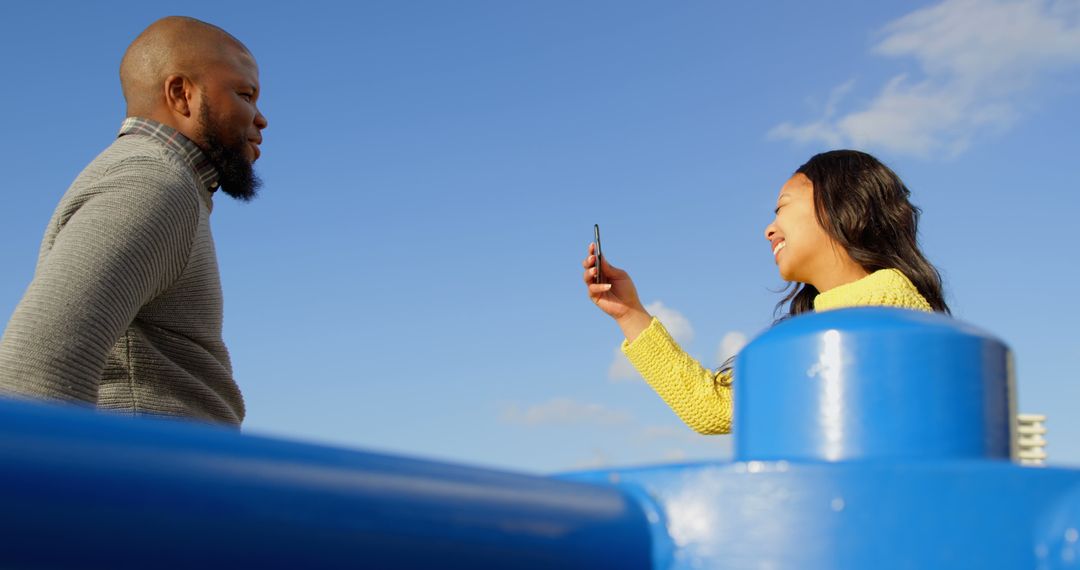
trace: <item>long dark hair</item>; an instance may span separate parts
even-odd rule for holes
[[[869,154],[852,150],[835,150],[815,155],[795,171],[811,180],[817,221],[828,235],[844,248],[853,260],[868,272],[891,268],[899,270],[912,282],[934,311],[950,314],[943,295],[940,274],[921,252],[917,240],[917,225],[921,210],[909,202],[910,191],[893,171]],[[784,305],[788,304],[787,312],[778,321],[813,310],[813,301],[819,292],[811,284],[789,283],[790,292],[777,304],[776,312],[780,313]]]

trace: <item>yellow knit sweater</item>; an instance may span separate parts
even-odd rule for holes
[[[718,373],[705,368],[681,349],[659,321],[654,318],[649,326],[632,342],[623,341],[622,350],[642,376],[683,421],[696,431],[705,434],[730,434],[733,404],[731,385],[733,379],[730,371]],[[818,311],[857,306],[886,306],[931,311],[931,307],[906,276],[896,269],[883,269],[875,272],[857,281],[834,288],[814,298],[814,310]]]

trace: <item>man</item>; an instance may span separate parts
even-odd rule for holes
[[[167,17],[152,24],[133,41],[121,61],[120,78],[128,112],[117,140],[83,170],[62,198],[46,230],[33,279],[0,340],[0,394],[80,402],[124,413],[190,417],[239,426],[246,412],[222,337],[222,298],[216,256],[209,224],[213,193],[219,188],[236,199],[251,200],[260,184],[252,169],[267,121],[255,105],[259,96],[258,65],[244,45],[220,28],[191,18]]]

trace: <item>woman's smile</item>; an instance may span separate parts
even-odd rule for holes
[[[786,246],[786,241],[782,238],[772,241],[772,251],[774,258],[778,263],[778,258],[779,252]]]

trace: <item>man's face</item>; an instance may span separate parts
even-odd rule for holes
[[[199,114],[200,136],[198,142],[218,170],[222,190],[234,198],[247,201],[254,197],[261,182],[251,166],[260,156],[261,132],[268,124],[256,105],[259,94],[258,69],[253,58],[245,51],[238,48],[229,48],[227,57],[209,67],[204,76]]]

